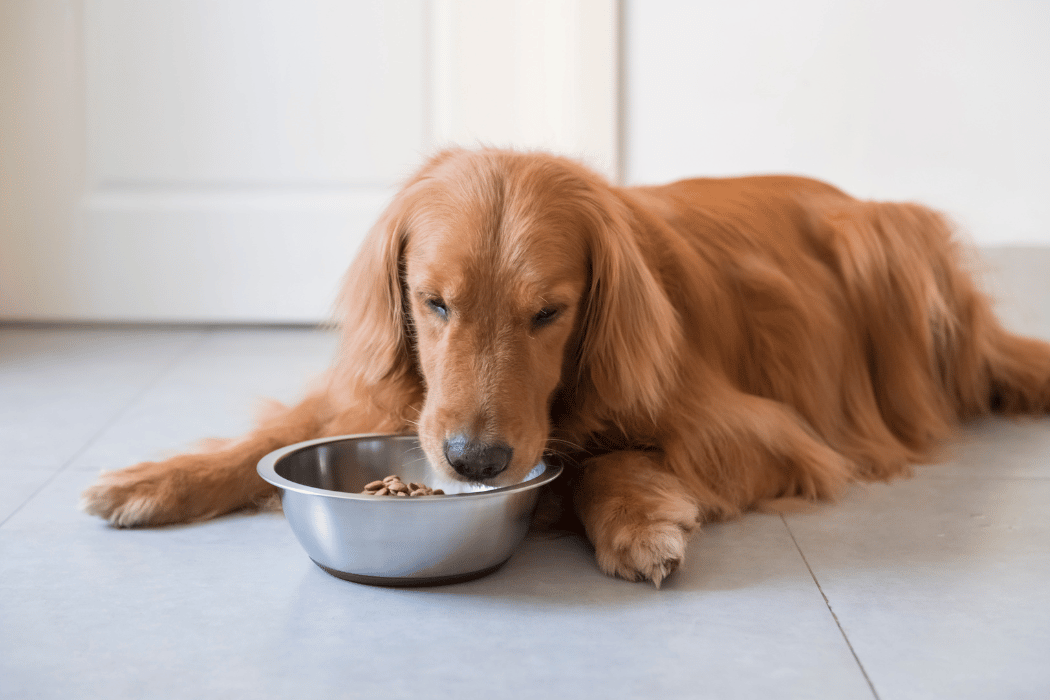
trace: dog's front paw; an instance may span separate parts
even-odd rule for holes
[[[79,506],[84,512],[101,517],[117,527],[129,527],[164,524],[179,521],[177,476],[161,464],[145,463],[118,471],[103,472],[96,483],[83,492]]]
[[[658,589],[664,579],[679,568],[684,560],[688,541],[698,522],[699,512],[696,505],[684,498],[672,503],[666,502],[650,513],[617,499],[601,506],[604,513],[599,513],[587,531],[595,547],[598,567],[605,573],[633,581],[651,580]]]
[[[633,581],[651,580],[658,589],[664,579],[679,568],[684,559],[688,535],[682,528],[675,524],[665,522],[638,528],[633,527],[625,528],[595,543],[598,566],[605,573]]]

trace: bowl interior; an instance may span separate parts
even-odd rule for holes
[[[433,473],[415,436],[381,436],[373,438],[360,438],[312,445],[285,455],[274,466],[274,471],[285,479],[308,487],[347,493],[360,493],[366,484],[395,473],[406,483],[411,482],[430,483],[433,479]]]

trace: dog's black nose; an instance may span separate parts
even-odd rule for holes
[[[444,442],[444,453],[447,460],[457,473],[473,481],[480,481],[493,478],[504,471],[509,465],[513,456],[513,448],[502,442],[487,443],[472,439],[463,434],[455,434]]]

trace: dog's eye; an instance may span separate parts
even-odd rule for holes
[[[447,307],[442,299],[437,298],[426,299],[425,304],[443,319],[447,319],[448,313]]]
[[[559,309],[551,307],[546,307],[533,316],[532,322],[534,327],[540,327],[550,323],[559,315]]]

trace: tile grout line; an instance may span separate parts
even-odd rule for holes
[[[216,332],[216,329],[205,329],[197,339],[189,343],[186,348],[162,368],[133,396],[120,408],[72,455],[57,469],[13,511],[0,522],[0,529],[61,474],[65,472],[71,464],[92,445],[140,400],[147,393],[151,390],[181,362]]]
[[[880,700],[879,696],[871,680],[844,630],[840,621],[834,612],[827,596],[823,590],[813,570],[804,554],[783,514],[780,517],[799,554],[807,568],[813,581],[825,602],[826,606],[856,662],[875,699]]]

